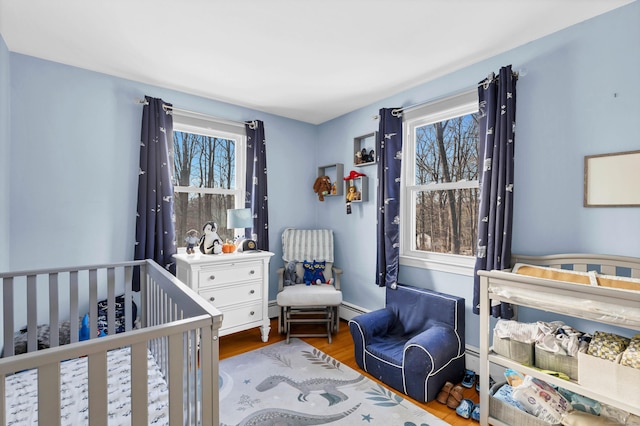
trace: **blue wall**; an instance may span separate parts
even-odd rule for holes
[[[352,138],[377,129],[378,123],[371,118],[380,108],[410,105],[472,88],[489,73],[509,64],[527,72],[517,83],[515,214],[513,252],[524,254],[543,254],[569,252],[606,253],[640,257],[640,208],[583,208],[583,157],[587,155],[640,149],[640,137],[637,130],[640,103],[640,1],[626,6],[394,96],[319,126],[319,162],[345,162],[345,175],[352,164]],[[333,227],[340,238],[340,260],[350,265],[345,271],[344,295],[348,302],[371,310],[384,305],[384,290],[374,287],[375,257],[375,205],[373,201],[355,206],[353,214],[347,217],[343,201],[331,200],[320,208],[325,212],[318,224]],[[479,343],[477,317],[471,313],[472,277],[402,266],[398,281],[466,297],[467,303],[467,342],[475,346]],[[370,166],[363,168],[375,189],[376,168]],[[540,312],[530,313],[523,309],[521,319],[534,321],[540,318]]]
[[[276,242],[285,226],[311,226],[316,220],[309,208],[303,215],[293,209],[311,205],[312,197],[311,184],[300,176],[310,178],[315,169],[314,155],[301,155],[307,152],[313,152],[317,137],[316,126],[193,96],[14,53],[10,57],[12,81],[11,105],[10,210],[10,269],[15,270],[33,268],[111,262],[133,258],[140,131],[142,105],[134,101],[147,95],[164,99],[178,107],[197,111],[232,120],[260,119],[264,121],[268,147],[267,158],[273,169],[269,174],[271,216],[271,239]],[[291,153],[301,153],[294,162]]]
[[[636,2],[611,12],[316,126],[224,103],[8,52],[4,43],[0,43],[0,94],[10,93],[10,105],[0,103],[0,155],[0,168],[10,188],[0,187],[0,231],[10,231],[8,243],[0,243],[0,270],[122,261],[133,257],[138,148],[142,107],[133,100],[146,95],[162,98],[178,107],[198,111],[233,120],[263,119],[268,145],[271,249],[276,253],[272,266],[270,300],[275,299],[275,268],[281,264],[280,234],[285,227],[326,226],[335,229],[337,265],[344,267],[344,301],[369,310],[384,306],[384,289],[375,288],[375,165],[361,168],[370,177],[370,201],[353,205],[353,213],[346,216],[344,200],[336,198],[320,203],[311,189],[318,165],[344,162],[346,175],[353,165],[353,137],[377,130],[378,122],[372,118],[380,108],[410,105],[469,89],[491,72],[509,64],[527,71],[518,83],[514,252],[528,254],[563,252],[596,252],[640,257],[640,208],[608,208],[586,209],[582,207],[583,159],[585,155],[640,149],[636,125],[640,112],[640,2]],[[478,321],[471,311],[472,277],[402,266],[399,276],[403,282],[463,296],[467,299],[467,335],[469,344],[478,345]]]
[[[0,270],[6,270],[9,265],[9,208],[10,150],[10,94],[9,53],[4,39],[0,35]]]

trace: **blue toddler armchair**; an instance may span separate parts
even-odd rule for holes
[[[355,348],[355,359],[360,368],[397,390],[418,400],[427,402],[435,399],[442,386],[448,381],[456,383],[462,379],[465,371],[465,304],[464,298],[410,286],[398,284],[396,289],[386,287],[386,308],[360,315],[348,321]]]

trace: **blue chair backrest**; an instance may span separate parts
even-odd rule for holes
[[[465,304],[463,298],[421,288],[406,285],[398,284],[396,289],[386,288],[386,308],[392,310],[396,315],[399,322],[402,326],[404,335],[414,335],[436,324],[446,324],[457,330],[459,335],[464,339]]]

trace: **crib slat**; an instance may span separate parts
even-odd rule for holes
[[[3,322],[4,326],[3,331],[3,339],[4,357],[13,356],[15,353],[13,338],[14,334],[14,305],[13,298],[14,283],[12,277],[3,278]]]
[[[0,424],[5,425],[7,424],[6,413],[6,403],[5,378],[5,374],[0,374]]]
[[[55,389],[60,390],[60,365],[57,361],[43,366],[38,369],[38,424],[44,424],[61,426],[61,417],[60,412],[61,408],[59,392],[51,391]]]
[[[51,273],[49,276],[49,307],[50,341],[49,343],[50,347],[55,347],[59,346],[59,331],[60,331],[58,290],[58,273]]]
[[[79,338],[79,324],[77,320],[79,318],[78,305],[78,271],[71,271],[69,278],[69,283],[70,323],[70,342],[73,343],[78,342]]]
[[[97,277],[97,270],[92,268],[89,272],[89,339],[97,338],[97,316],[98,318],[97,303],[98,300],[97,295],[98,284]]]
[[[107,421],[108,409],[107,404],[108,400],[107,387],[107,357],[106,352],[99,352],[88,356],[88,384],[89,406],[89,422],[90,426],[107,426]]]
[[[107,299],[107,321],[108,325],[107,334],[110,335],[116,335],[116,329],[115,325],[116,317],[115,313],[116,309],[115,304],[115,268],[107,268],[107,292],[108,290]]]
[[[132,324],[135,319],[132,318],[132,291],[131,287],[132,281],[132,275],[133,267],[124,267],[124,277],[125,289],[124,293],[125,301],[125,331],[128,332],[133,328]]]
[[[201,402],[202,410],[202,425],[219,425],[219,410],[215,409],[219,403],[217,390],[218,386],[219,367],[218,362],[207,362],[207,360],[219,360],[219,341],[217,335],[217,331],[213,331],[210,327],[200,329],[201,334],[199,343],[200,347],[199,359],[200,358],[202,398]]]
[[[145,342],[131,344],[131,393],[132,425],[148,425],[148,377],[147,348]]]
[[[27,275],[27,316],[28,314],[27,323],[28,332],[27,339],[27,352],[37,351],[38,347],[37,336],[37,288],[36,283],[37,279],[37,275]]]
[[[169,356],[168,364],[169,370],[168,382],[169,394],[169,424],[183,424],[183,367],[184,363],[183,354],[183,334],[173,334],[169,336],[168,352]]]

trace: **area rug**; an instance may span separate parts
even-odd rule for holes
[[[340,425],[351,425],[366,424],[392,426],[440,426],[449,424],[422,409],[410,401],[378,384],[301,340],[293,338],[290,343],[280,342],[221,361],[219,382],[220,394],[220,425],[319,425],[323,424]]]

